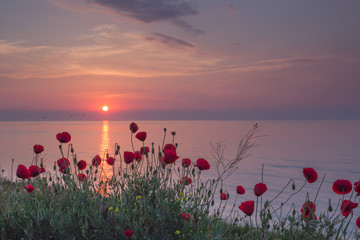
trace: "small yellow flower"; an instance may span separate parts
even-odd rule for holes
[[[119,212],[119,210],[117,206],[115,209],[115,212]]]
[[[142,199],[142,195],[141,197],[140,195],[136,197],[136,200],[141,199]]]
[[[180,198],[177,198],[176,201],[179,202],[180,200]]]
[[[180,192],[179,195],[180,197],[184,195],[184,193]]]
[[[176,235],[179,235],[180,233],[179,229],[178,231],[177,229],[175,232]]]
[[[113,210],[113,207],[109,207],[109,211]]]

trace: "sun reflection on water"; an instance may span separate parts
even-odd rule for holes
[[[113,170],[112,166],[108,165],[106,162],[106,153],[112,154],[111,153],[110,145],[109,130],[109,122],[106,120],[105,119],[102,123],[102,132],[100,146],[100,151],[99,155],[101,156],[103,161],[101,165],[101,166],[103,170],[102,178],[111,178],[113,175]],[[104,181],[106,180],[104,179],[103,179]]]

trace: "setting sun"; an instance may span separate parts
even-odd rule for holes
[[[108,106],[103,106],[102,109],[105,113],[106,112],[109,110]]]

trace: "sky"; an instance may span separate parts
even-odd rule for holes
[[[0,120],[154,120],[207,120],[310,119],[360,119],[360,1],[316,0],[289,1],[285,0],[259,1],[247,0],[45,0],[1,0],[0,8]],[[103,105],[109,106],[109,112],[100,111]]]

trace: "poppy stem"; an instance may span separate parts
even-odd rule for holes
[[[305,187],[307,181],[305,178],[305,181],[302,187],[297,191],[291,194],[284,203],[282,203],[280,207],[279,207],[274,211],[280,210],[278,209],[282,208],[282,206],[286,204],[291,198],[293,196],[299,192]],[[280,195],[280,194],[284,189],[276,196],[276,197]],[[291,180],[292,182],[292,178],[287,185],[286,186],[290,183]],[[270,203],[274,200],[273,198],[273,200],[268,203]]]
[[[258,198],[259,198],[257,195],[256,200],[256,206],[255,215],[255,219],[256,229],[258,226],[257,220],[257,216],[258,202]]]
[[[314,203],[315,205],[319,192],[325,178],[326,174],[324,174],[319,186],[319,187],[315,196],[314,201]]]
[[[164,144],[166,136],[166,128],[164,128],[164,135],[162,145],[162,149],[164,149]]]
[[[131,131],[131,143],[133,151],[134,153],[135,151],[133,143],[133,133]]]
[[[270,201],[268,203],[270,206],[270,203],[274,201],[285,189],[291,182],[294,183],[293,179],[290,179],[289,181],[277,195]]]
[[[13,170],[14,158],[12,158],[11,169],[11,183],[13,179]]]

